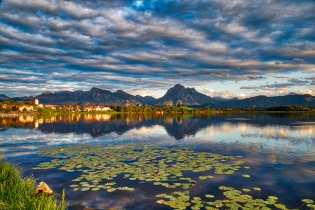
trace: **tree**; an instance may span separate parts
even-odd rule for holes
[[[122,112],[127,112],[127,107],[125,106],[124,105],[121,109]]]
[[[116,106],[115,110],[116,112],[120,112],[121,110],[121,106]]]
[[[5,100],[4,103],[5,104],[10,104],[11,105],[15,103],[13,99],[7,99],[9,100]]]
[[[34,100],[30,100],[26,103],[30,105],[35,105],[35,101]]]
[[[210,110],[210,107],[206,106],[203,106],[199,109],[204,110]]]
[[[11,107],[6,107],[5,109],[4,107],[4,112],[7,113],[13,110],[12,109]]]
[[[17,111],[18,110],[17,106],[12,106],[12,111]]]

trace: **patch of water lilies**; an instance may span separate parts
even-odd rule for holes
[[[166,205],[171,207],[175,209],[186,209],[189,207],[194,210],[199,209],[207,209],[211,210],[220,209],[242,209],[247,210],[260,209],[264,210],[283,209],[288,209],[283,203],[279,202],[278,198],[274,196],[269,196],[265,199],[260,198],[260,195],[253,194],[245,194],[240,191],[231,187],[221,186],[218,188],[223,191],[223,194],[226,198],[221,200],[220,199],[214,200],[215,196],[207,194],[201,197],[191,197],[189,191],[176,191],[169,194],[164,194],[166,193],[155,195],[160,200],[157,200],[157,203]],[[307,199],[303,199],[302,202],[307,205],[310,209],[314,209],[314,204],[313,200]],[[259,191],[262,189],[256,187],[252,190]],[[251,190],[244,188],[243,191],[248,192]]]
[[[69,172],[79,172],[82,174],[72,181],[76,183],[71,185],[75,190],[87,191],[89,190],[96,191],[102,189],[106,189],[109,193],[118,190],[126,190],[131,191],[135,189],[120,186],[114,182],[109,182],[121,174],[125,179],[151,182],[155,185],[159,185],[168,188],[178,188],[189,189],[198,182],[183,173],[189,171],[195,173],[209,173],[213,170],[212,175],[203,175],[198,178],[202,180],[214,178],[213,174],[232,174],[239,169],[244,162],[240,160],[236,161],[234,156],[227,156],[205,152],[197,152],[190,148],[186,147],[170,148],[141,144],[124,144],[101,146],[103,145],[78,144],[63,147],[59,146],[43,149],[37,154],[55,158],[49,162],[45,162],[38,165],[37,169],[48,169],[57,168]]]
[[[168,148],[142,144],[121,144],[101,146],[103,145],[77,144],[68,146],[57,146],[40,150],[38,154],[54,158],[49,162],[45,162],[38,165],[35,169],[42,169],[42,170],[55,168],[69,172],[80,172],[79,176],[72,180],[74,182],[70,186],[76,191],[97,191],[102,189],[108,192],[121,191],[133,191],[136,189],[125,186],[120,186],[120,184],[112,181],[118,176],[131,180],[143,182],[150,182],[154,185],[176,189],[170,194],[158,194],[156,202],[170,207],[176,209],[187,209],[188,207],[194,210],[199,209],[260,209],[264,210],[273,209],[288,209],[283,203],[279,202],[277,197],[271,195],[265,199],[260,198],[261,188],[255,187],[252,189],[244,188],[240,191],[230,187],[220,186],[219,188],[227,199],[219,200],[213,195],[207,194],[201,197],[190,197],[190,189],[196,185],[198,181],[191,179],[199,174],[199,180],[213,179],[216,174],[229,175],[242,168],[246,169],[250,169],[249,165],[241,167],[244,162],[243,160],[234,160],[243,156],[227,156],[205,152],[197,152],[192,148],[186,147]],[[303,205],[315,210],[314,201],[309,199],[302,199]],[[251,178],[248,174],[241,175],[246,178]]]

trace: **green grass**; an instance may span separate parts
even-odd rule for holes
[[[61,201],[59,204],[57,200],[57,195],[50,195],[50,196],[42,194],[36,196],[33,192],[36,186],[35,180],[32,176],[24,177],[24,179],[21,175],[21,168],[17,166],[1,160],[0,165],[0,209],[3,210],[52,210],[65,210],[67,207],[65,200],[65,194],[63,190]]]
[[[193,110],[195,109],[190,107],[184,106],[179,107],[184,110]]]
[[[188,110],[186,111],[193,110],[196,108],[192,108],[187,106],[179,106],[181,107],[173,106],[164,106],[166,107],[162,107],[162,109],[173,109],[171,110],[175,109],[180,110],[178,109],[184,110]]]

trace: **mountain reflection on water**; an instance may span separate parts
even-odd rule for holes
[[[204,151],[228,155],[242,155],[246,165],[250,165],[250,179],[241,178],[242,171],[238,174],[228,176],[224,175],[215,175],[215,178],[208,182],[202,182],[196,177],[198,183],[190,192],[192,196],[200,196],[208,193],[218,196],[223,193],[218,190],[219,185],[230,186],[237,189],[258,187],[262,189],[262,197],[273,195],[277,197],[290,208],[298,208],[301,204],[301,199],[308,198],[315,200],[315,152],[315,114],[305,113],[253,113],[239,114],[227,113],[229,114],[205,115],[126,115],[122,114],[116,115],[101,114],[89,115],[23,116],[0,118],[0,150],[8,160],[20,164],[25,170],[26,175],[32,173],[39,180],[43,180],[50,184],[57,193],[66,188],[66,195],[70,205],[70,209],[81,209],[88,207],[99,209],[117,208],[126,209],[171,209],[166,206],[156,204],[155,195],[164,192],[162,188],[155,187],[151,184],[134,182],[119,178],[118,181],[127,186],[135,188],[135,192],[117,192],[109,193],[105,191],[95,192],[73,192],[69,185],[74,183],[70,181],[75,178],[75,174],[54,169],[39,171],[33,169],[36,165],[50,159],[35,154],[39,149],[56,145],[65,145],[77,143],[105,144],[120,142],[144,142],[173,147],[184,146],[192,147],[199,151]]]
[[[262,128],[270,126],[291,126],[293,130],[295,126],[299,126],[303,125],[312,127],[315,123],[315,114],[297,113],[279,113],[236,115],[238,114],[228,113],[230,114],[212,115],[201,115],[197,116],[191,115],[160,115],[122,114],[115,115],[103,114],[82,114],[42,116],[20,116],[8,118],[0,118],[0,122],[2,126],[2,131],[5,128],[33,128],[41,131],[45,133],[57,133],[64,134],[68,133],[83,134],[87,133],[94,137],[114,132],[121,135],[133,129],[149,128],[158,125],[164,127],[168,135],[178,140],[183,139],[187,136],[194,136],[200,131],[210,126],[222,125],[227,123],[232,126],[241,123]],[[241,135],[245,138],[248,134]]]

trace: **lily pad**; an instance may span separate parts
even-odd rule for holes
[[[283,210],[287,209],[285,205],[277,203],[273,205],[279,209],[285,209]]]
[[[301,201],[308,204],[313,203],[314,203],[314,201],[310,199],[304,199]]]
[[[166,201],[162,200],[155,201],[159,204],[162,204]]]
[[[210,198],[214,198],[215,196],[210,194],[206,194],[205,197]]]
[[[117,191],[116,190],[116,188],[110,188],[106,190],[109,192]]]

